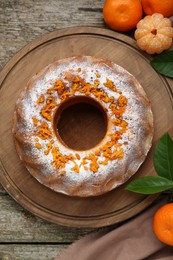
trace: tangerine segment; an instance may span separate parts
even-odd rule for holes
[[[165,1],[157,0],[143,0],[141,1],[142,7],[146,15],[151,15],[155,13],[160,13],[164,15],[164,17],[169,17],[173,15],[173,0],[163,0]]]
[[[158,209],[154,216],[153,223],[153,229],[155,234],[160,241],[166,244],[173,246],[173,203],[168,203],[170,204],[167,204]]]
[[[141,0],[123,0],[125,1],[119,0],[106,0],[103,9],[103,13],[104,19],[106,23],[111,29],[119,31],[128,31],[136,27],[136,25],[142,17],[142,7],[140,1]]]

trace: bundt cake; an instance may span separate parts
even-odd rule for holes
[[[49,65],[32,77],[20,95],[16,103],[13,121],[13,134],[17,152],[21,160],[32,176],[36,178],[39,182],[57,192],[63,193],[72,196],[78,196],[82,197],[99,195],[109,191],[117,187],[127,181],[138,169],[144,160],[152,144],[153,130],[153,118],[150,103],[143,89],[134,76],[121,67],[113,63],[113,62],[90,56],[81,56],[79,57],[72,57],[57,61]],[[104,112],[107,127],[106,134],[99,144],[88,150],[77,151],[70,148],[62,140],[57,130],[59,119],[63,110],[68,107],[79,102],[89,103],[96,106]]]

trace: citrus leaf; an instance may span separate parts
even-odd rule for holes
[[[168,133],[167,133],[163,135],[157,143],[155,148],[153,161],[155,169],[158,175],[173,181],[173,141],[169,135]]]
[[[153,194],[157,193],[173,188],[173,181],[171,181],[165,178],[158,176],[145,176],[140,178],[139,178],[132,181],[126,188],[126,190],[132,191],[137,193],[146,194]]]
[[[150,63],[153,68],[159,73],[169,77],[173,78],[173,50],[169,51],[166,51],[160,54],[155,56],[154,58]]]

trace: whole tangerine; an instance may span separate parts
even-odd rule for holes
[[[141,2],[143,10],[146,15],[152,15],[154,13],[160,13],[164,15],[164,17],[169,17],[173,15],[173,0],[142,0]]]
[[[155,234],[160,241],[166,244],[173,246],[173,203],[169,203],[167,204],[166,204],[157,210],[154,216],[153,221],[153,229]]]
[[[103,7],[103,15],[105,22],[111,29],[119,31],[128,31],[136,27],[136,25],[142,17],[142,6],[140,0],[123,0],[125,1],[119,0],[106,0]]]

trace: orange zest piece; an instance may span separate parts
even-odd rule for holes
[[[42,122],[40,126],[38,128],[38,136],[42,139],[44,140],[52,137],[52,134],[49,128],[47,123],[43,122]]]
[[[72,168],[70,169],[72,170],[78,173],[79,173],[79,167],[75,162],[75,166]]]
[[[43,103],[44,101],[44,96],[42,94],[37,101],[37,104]]]
[[[123,107],[123,106],[127,105],[127,100],[125,96],[121,95],[120,94],[120,98],[119,96],[117,103],[118,102],[119,107]]]
[[[36,143],[35,146],[37,149],[41,149],[42,147],[43,146],[39,143]]]
[[[64,91],[65,89],[65,83],[64,85],[63,81],[59,80],[56,80],[56,82],[54,86],[54,87],[48,89],[47,93],[50,94],[54,91],[57,91],[60,96]]]
[[[37,126],[38,125],[38,121],[36,117],[34,117],[32,118],[34,126]]]
[[[77,153],[75,154],[77,159],[80,160],[80,155]]]
[[[43,108],[40,113],[41,113],[42,116],[49,121],[51,121],[52,116],[51,115],[53,109],[57,106],[54,101],[54,98],[53,97],[49,97],[46,101],[46,105],[47,103],[46,107]]]
[[[98,163],[97,162],[98,158],[93,154],[89,154],[91,155],[85,157],[86,160],[90,160],[91,161],[90,164],[90,170],[94,172],[98,172],[97,171],[99,167]]]
[[[52,141],[45,146],[47,146],[47,150],[44,151],[44,154],[47,155],[48,155],[52,148],[53,141],[52,143]]]
[[[112,80],[111,80],[107,78],[105,84],[104,82],[104,86],[105,86],[110,89],[116,92],[117,92],[117,90]]]
[[[75,159],[72,154],[68,155],[65,155],[61,154],[58,148],[59,147],[53,147],[52,149],[52,153],[53,159],[52,166],[58,168],[56,169],[65,168],[66,163],[70,162],[68,161],[73,161],[74,165],[75,163],[74,167],[71,168],[71,170],[77,172],[78,174],[79,170],[79,167],[75,161]]]

